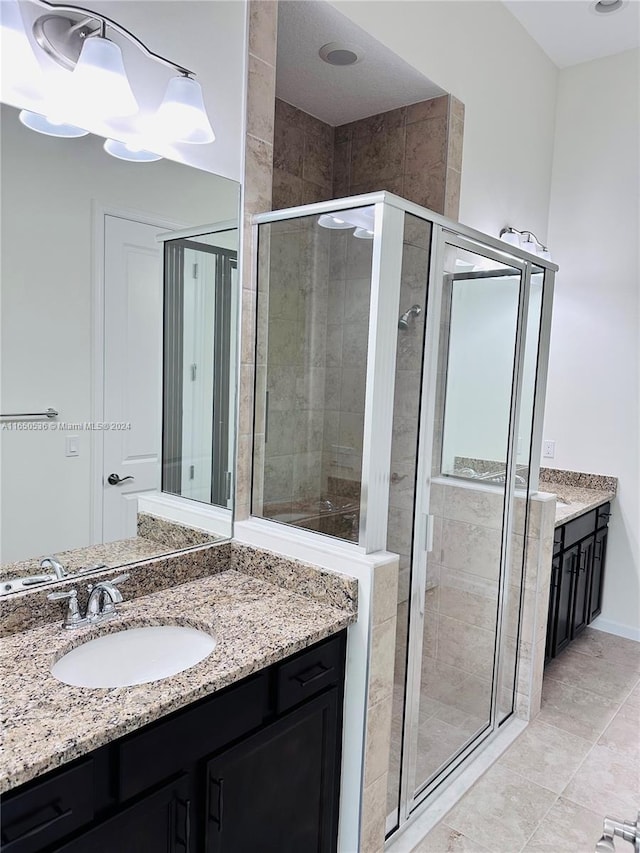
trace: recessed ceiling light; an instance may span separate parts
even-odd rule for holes
[[[624,5],[626,5],[625,0],[599,0],[590,6],[596,13],[605,14],[617,11]]]
[[[363,52],[356,45],[338,42],[333,42],[324,45],[319,51],[320,58],[327,63],[336,66],[347,66],[355,64],[363,59]]]

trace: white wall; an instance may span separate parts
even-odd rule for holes
[[[550,247],[560,267],[556,285],[544,438],[557,441],[554,461],[542,460],[553,467],[614,475],[619,478],[618,497],[613,507],[601,627],[640,639],[639,390],[639,277],[638,239],[640,234],[639,203],[640,180],[639,169],[639,52],[634,50],[560,71],[550,219]]]
[[[124,163],[106,155],[97,136],[71,140],[51,139],[28,130],[18,123],[16,110],[2,106],[1,159],[2,198],[1,341],[2,411],[22,411],[51,406],[59,409],[62,421],[75,422],[91,421],[91,385],[92,199],[103,205],[132,209],[189,226],[234,218],[238,204],[238,186],[234,182],[166,160],[148,164]],[[64,432],[38,433],[0,431],[2,458],[2,539],[0,557],[3,561],[90,544],[90,433],[80,433],[80,455],[76,458],[64,457]]]
[[[502,3],[491,0],[430,0],[426,3],[406,0],[330,0],[334,6],[445,90],[460,99],[466,107],[463,158],[460,222],[497,236],[506,224],[533,230],[543,241],[546,235],[551,173],[557,69]]]

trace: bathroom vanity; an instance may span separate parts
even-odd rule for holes
[[[122,603],[116,618],[99,627],[65,632],[57,622],[2,638],[3,670],[8,674],[5,686],[6,741],[0,779],[2,790],[2,853],[142,851],[173,852],[278,850],[336,851],[337,842],[346,630],[356,613],[330,604],[333,577],[339,586],[344,576],[318,574],[317,595],[302,594],[233,569]],[[101,632],[155,624],[182,624],[209,631],[218,641],[211,655],[200,663],[165,680],[116,689],[82,689],[58,682],[50,673],[51,664],[68,650]],[[25,660],[21,667],[10,666],[18,657]]]
[[[343,632],[222,691],[101,748],[10,793],[3,799],[2,853],[29,853],[48,850],[53,843],[61,853],[108,853],[116,847],[125,853],[184,851],[209,851],[308,850],[329,851],[336,850],[345,636]]]
[[[611,499],[615,496],[616,478],[577,474],[573,472],[558,472],[560,482],[544,482],[543,491],[556,491],[558,496],[553,546],[553,555],[546,640],[545,663],[554,658],[589,624],[600,614],[605,571],[609,519],[611,515]],[[580,485],[580,477],[595,480],[596,488]]]

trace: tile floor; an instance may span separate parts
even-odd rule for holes
[[[541,712],[502,756],[411,853],[592,853],[602,833],[602,819],[607,815],[634,822],[640,809],[640,643],[588,628],[545,670]],[[632,853],[632,846],[621,839],[615,840],[618,853]]]

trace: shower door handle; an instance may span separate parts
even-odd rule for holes
[[[425,517],[425,551],[428,553],[433,551],[434,537],[434,516],[428,513]]]

